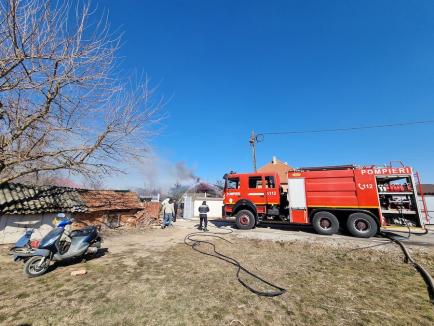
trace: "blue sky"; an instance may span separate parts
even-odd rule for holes
[[[159,93],[171,98],[165,109],[169,115],[162,134],[152,141],[157,157],[167,165],[182,161],[204,179],[214,181],[230,170],[251,171],[251,152],[248,141],[252,129],[258,132],[333,128],[434,119],[434,1],[288,1],[189,1],[161,0],[156,1],[100,1],[99,8],[108,9],[111,27],[124,32],[124,43],[118,55],[123,56],[122,69],[147,72],[155,84],[159,84]],[[434,124],[413,127],[368,130],[346,133],[268,136],[258,146],[258,165],[264,165],[274,155],[293,166],[344,164],[383,164],[393,160],[401,160],[419,169],[424,181],[434,183]],[[143,185],[141,174],[131,169],[129,175],[108,180],[110,186],[121,188]]]

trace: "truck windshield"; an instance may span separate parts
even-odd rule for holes
[[[225,190],[226,189],[238,189],[239,187],[239,178],[228,178],[226,182]]]

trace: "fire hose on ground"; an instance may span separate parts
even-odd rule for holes
[[[431,303],[434,304],[434,280],[426,269],[415,261],[410,254],[407,248],[402,241],[396,238],[397,235],[391,232],[381,231],[379,235],[391,241],[391,242],[382,243],[353,249],[349,250],[347,253],[354,251],[357,251],[385,245],[392,243],[396,243],[400,247],[403,252],[405,256],[405,262],[412,265],[420,274],[424,280],[426,284]],[[410,235],[423,236],[429,233],[426,228],[424,233],[413,233],[407,224],[408,231],[408,235],[404,237],[406,240],[410,239]],[[393,231],[396,232],[402,232],[400,231]]]
[[[424,280],[426,284],[431,303],[434,304],[434,280],[426,269],[414,260],[410,254],[407,248],[402,241],[398,240],[393,233],[382,231],[384,232],[380,232],[380,235],[399,245],[405,256],[405,262],[412,265],[420,274]],[[412,233],[409,229],[409,234],[407,240],[410,236],[410,234],[421,235],[428,234],[428,230],[422,234],[418,234]]]
[[[202,254],[216,258],[226,262],[227,263],[233,265],[237,268],[236,276],[239,282],[247,289],[258,296],[273,297],[281,295],[287,290],[268,281],[243,267],[240,262],[233,258],[218,252],[214,243],[206,240],[201,240],[197,237],[205,237],[219,239],[231,244],[232,242],[222,237],[232,233],[232,230],[226,230],[230,232],[196,232],[188,234],[184,239],[184,243],[189,246],[194,250]],[[244,272],[252,277],[276,290],[274,291],[260,291],[247,284],[240,276],[241,271]],[[212,249],[212,253],[199,249],[202,244],[210,246]]]
[[[184,243],[189,246],[194,250],[202,254],[219,259],[237,267],[236,277],[240,283],[247,289],[258,296],[273,297],[281,295],[286,292],[286,289],[276,285],[266,280],[245,268],[235,259],[217,251],[215,244],[210,241],[197,239],[200,237],[205,237],[219,239],[231,244],[233,243],[222,236],[233,233],[232,229],[227,232],[196,232],[188,234],[184,239]],[[383,237],[388,239],[399,246],[402,250],[405,256],[405,262],[412,265],[420,274],[425,281],[431,302],[434,304],[434,281],[433,279],[427,270],[413,259],[404,243],[396,238],[396,235],[390,232],[383,231],[379,233]],[[255,289],[246,283],[240,276],[241,271],[242,271],[263,283],[277,290],[275,291],[262,291]],[[211,253],[200,249],[201,244],[209,245],[212,249]],[[409,239],[411,234],[417,235],[419,236],[428,234],[428,230],[422,234],[411,233],[410,227],[406,239]],[[375,246],[370,246],[356,249],[359,250],[373,247]]]

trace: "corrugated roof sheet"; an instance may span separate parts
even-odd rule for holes
[[[43,213],[72,212],[83,212],[87,210],[85,204],[78,194],[76,189],[51,186],[37,186],[11,183],[0,185],[0,214],[39,214]]]

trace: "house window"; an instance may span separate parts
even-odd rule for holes
[[[262,183],[262,177],[249,177],[249,188],[254,189],[261,189],[263,188]]]
[[[275,180],[274,176],[266,176],[265,179],[266,188],[275,188]]]

